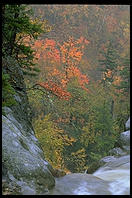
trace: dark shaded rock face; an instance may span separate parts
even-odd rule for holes
[[[10,83],[11,85],[14,89],[16,93],[14,96],[15,100],[16,100],[17,104],[10,107],[12,109],[12,113],[16,120],[21,123],[22,126],[26,133],[27,133],[31,130],[29,129],[33,129],[32,126],[31,122],[32,120],[32,116],[31,109],[28,102],[28,98],[26,92],[26,86],[24,82],[24,78],[23,73],[20,67],[14,58],[13,58],[9,56],[2,63],[4,69],[7,74],[9,74],[10,78]]]
[[[51,165],[45,160],[43,152],[37,139],[34,134],[33,128],[31,122],[31,111],[26,93],[26,89],[22,72],[18,66],[13,60],[8,60],[10,61],[5,63],[5,67],[10,75],[12,81],[12,85],[15,89],[16,93],[14,97],[17,103],[17,104],[9,108],[5,106],[3,110],[4,114],[2,117],[2,178],[3,186],[8,183],[8,187],[12,192],[11,194],[33,195],[38,194],[38,195],[52,188],[55,184],[55,180],[52,174],[53,169]]]
[[[66,173],[66,172],[61,169],[57,169],[55,167],[53,171],[51,171],[51,172],[54,177],[59,178],[57,177],[61,177],[67,174]]]

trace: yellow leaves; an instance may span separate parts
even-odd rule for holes
[[[122,30],[124,31],[123,34],[125,37],[129,38],[130,36],[130,27],[128,27],[130,26],[126,27]]]
[[[83,148],[81,149],[76,152],[72,152],[71,154],[72,156],[76,156],[80,158],[82,158],[86,157],[85,149]]]
[[[123,26],[126,24],[124,23],[126,22],[122,21],[119,23]]]
[[[65,142],[63,143],[66,145],[72,145],[73,142],[76,142],[76,139],[72,137],[69,137],[65,135],[66,136],[63,136]]]
[[[86,158],[87,154],[86,156],[86,150],[83,148],[80,149],[75,152],[72,152],[71,155],[71,159],[70,159],[72,162],[73,163],[76,165],[76,171],[80,172],[81,171],[83,167],[85,167],[86,162]]]
[[[122,26],[123,30],[123,35],[127,38],[129,39],[130,35],[130,23],[127,23],[123,21],[121,21],[120,24]]]
[[[50,32],[52,28],[51,27],[48,23],[47,20],[43,20],[38,17],[34,19],[30,19],[30,22],[33,24],[41,24],[41,27],[44,32]]]
[[[18,33],[17,32],[16,37],[17,44],[24,44],[25,46],[29,46],[31,42],[31,40],[32,40],[34,39],[30,39],[32,38],[28,35],[24,33]]]
[[[50,114],[43,117],[43,115],[40,115],[38,119],[33,122],[34,127],[36,136],[39,140],[42,146],[46,158],[53,166],[57,166],[59,163],[61,167],[63,164],[64,163],[62,154],[64,147],[64,145],[70,145],[75,141],[74,138],[70,138],[66,135],[62,129],[58,128],[56,124],[52,121],[51,120],[51,116]]]
[[[100,134],[99,130],[97,133],[96,130],[96,118],[94,114],[95,113],[91,113],[90,117],[89,115],[89,120],[87,124],[87,125],[82,128],[82,134],[80,136],[80,141],[83,145],[84,144],[87,148],[89,144],[94,144],[96,140],[96,136],[100,135]],[[92,105],[94,105],[93,103]],[[94,119],[94,123],[93,121]]]

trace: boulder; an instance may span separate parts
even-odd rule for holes
[[[118,167],[120,167],[124,164],[126,164],[130,163],[130,155],[127,155],[119,157],[112,161],[108,162],[102,167],[100,167],[104,169],[106,167],[107,168],[108,167],[110,169],[114,169]]]
[[[43,192],[51,188],[55,185],[55,180],[52,174],[51,173],[52,168],[50,164],[44,159],[44,155],[42,150],[41,149],[38,141],[34,134],[34,132],[31,128],[29,133],[24,131],[23,125],[15,119],[11,109],[7,108],[9,109],[6,109],[6,116],[2,116],[2,165],[3,169],[2,170],[2,176],[8,180],[10,184],[8,185],[13,185],[13,186],[17,185],[20,189],[19,193],[24,195],[29,194],[33,195],[37,194],[41,194],[41,192]]]
[[[111,162],[117,158],[113,156],[107,156],[103,158],[99,161],[101,167],[102,166],[106,163],[109,162]]]
[[[127,154],[127,153],[120,148],[116,147],[116,148],[111,149],[109,152],[110,155],[119,156],[123,156]]]
[[[126,152],[128,153],[126,154],[130,154],[130,146],[122,146],[123,150]]]
[[[57,178],[56,179],[56,184],[54,188],[49,191],[48,195],[108,195],[112,194],[109,191],[109,184],[107,181],[103,181],[103,180],[90,174],[76,173],[71,173],[73,174],[68,174],[63,177]]]
[[[125,125],[126,127],[126,129],[130,129],[130,116]]]
[[[130,130],[123,132],[120,134],[119,140],[119,144],[122,146],[120,147],[125,146],[130,146]]]

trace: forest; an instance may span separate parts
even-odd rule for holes
[[[27,94],[31,110],[32,123],[36,136],[39,140],[43,150],[46,159],[53,167],[63,169],[66,173],[73,172],[71,173],[83,172],[87,169],[89,173],[97,169],[98,161],[103,157],[108,155],[109,150],[118,144],[118,138],[121,132],[125,131],[125,124],[130,114],[130,10],[130,6],[126,5],[117,5],[55,4],[34,4],[30,5],[20,4],[2,4],[2,106],[15,106],[14,95],[16,89],[21,89],[17,83],[17,74],[13,67],[14,61],[23,75]]]

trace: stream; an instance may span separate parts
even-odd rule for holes
[[[54,188],[45,194],[54,195],[130,195],[130,155],[126,155],[112,160],[112,161],[107,163],[92,174],[80,173],[76,173],[68,174],[62,177],[54,179],[56,180],[56,184]]]
[[[108,163],[103,167],[99,168],[93,175],[98,177],[104,180],[105,181],[109,181],[109,191],[110,191],[112,195],[129,195],[130,193],[130,155],[128,155],[119,158],[110,163]]]

